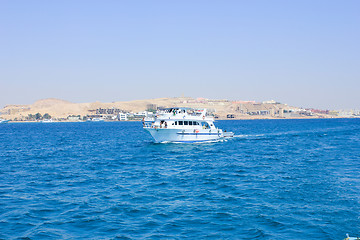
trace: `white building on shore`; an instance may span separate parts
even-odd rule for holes
[[[118,118],[120,121],[127,121],[128,119],[128,113],[121,113],[123,112],[119,113]]]

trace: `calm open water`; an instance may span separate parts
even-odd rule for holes
[[[344,239],[347,232],[352,236],[359,236],[360,228],[360,119],[325,119],[319,120],[264,120],[242,121],[218,121],[216,126],[236,133],[236,137],[223,142],[200,144],[154,144],[150,135],[142,130],[141,122],[45,123],[12,123],[0,125],[0,239],[228,239]]]

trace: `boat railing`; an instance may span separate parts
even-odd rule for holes
[[[146,128],[151,128],[153,124],[153,122],[147,121],[143,121],[143,127]]]

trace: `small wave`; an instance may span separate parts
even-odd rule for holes
[[[224,141],[224,139],[217,139],[217,140],[201,141],[165,141],[158,143],[155,144],[206,144],[220,142]]]

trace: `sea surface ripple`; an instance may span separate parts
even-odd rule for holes
[[[9,123],[0,125],[0,239],[310,239],[344,239],[346,233],[359,237],[360,227],[360,119],[322,119],[318,120],[278,120],[218,121],[216,126],[236,133],[235,137],[222,142],[199,144],[155,144],[138,122],[48,123]]]

